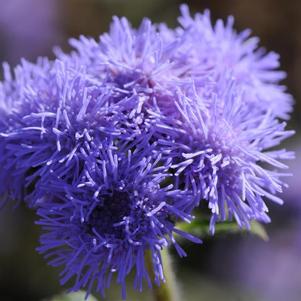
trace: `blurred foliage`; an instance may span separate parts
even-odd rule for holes
[[[217,223],[215,226],[215,237],[218,235],[233,234],[244,233],[242,234],[250,233],[257,236],[263,240],[268,242],[268,235],[263,225],[256,221],[252,221],[250,230],[243,229],[239,227],[235,221],[224,221],[226,222]],[[205,218],[197,218],[190,223],[182,222],[176,225],[178,228],[182,230],[192,234],[203,239],[210,237],[212,237],[209,230],[209,220]]]
[[[97,301],[94,297],[90,295],[86,300],[86,293],[81,291],[81,292],[62,294],[54,297],[50,299],[44,301],[84,301],[82,300],[89,301]]]

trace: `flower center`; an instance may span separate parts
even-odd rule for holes
[[[127,192],[118,191],[114,191],[101,199],[101,202],[93,210],[89,218],[88,223],[89,227],[94,229],[102,236],[111,236],[115,238],[122,239],[124,236],[124,228],[120,224],[124,219],[126,217],[130,215],[131,209],[131,201]]]

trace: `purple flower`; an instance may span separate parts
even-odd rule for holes
[[[131,140],[135,137],[147,132],[149,125],[144,125],[141,115],[141,109],[143,96],[137,93],[129,95],[128,91],[120,89],[118,82],[104,82],[87,73],[84,68],[74,69],[59,61],[53,62],[41,59],[35,65],[24,61],[21,65],[16,67],[14,80],[6,65],[6,79],[0,88],[2,124],[0,138],[0,163],[2,164],[0,193],[8,198],[19,201],[24,199],[32,206],[39,201],[40,193],[39,184],[47,182],[48,177],[53,173],[57,173],[68,182],[76,181],[82,165],[94,139],[102,140],[104,136],[109,135]]]
[[[45,253],[46,258],[51,257],[50,264],[65,267],[62,276],[62,284],[75,275],[74,291],[84,287],[90,292],[92,285],[96,282],[98,291],[102,294],[109,284],[112,275],[116,270],[117,282],[121,284],[125,296],[125,279],[132,269],[136,269],[135,287],[141,290],[143,277],[150,281],[144,263],[144,255],[146,251],[151,251],[156,284],[164,281],[164,277],[160,254],[161,249],[173,244],[181,257],[186,254],[175,240],[174,233],[196,242],[201,241],[175,228],[177,220],[190,221],[195,202],[193,195],[174,188],[169,182],[171,160],[162,161],[152,124],[157,120],[141,108],[146,97],[143,93],[145,89],[142,83],[140,89],[121,89],[119,79],[103,81],[90,74],[82,66],[78,69],[60,61],[51,62],[41,59],[37,64],[31,64],[25,61],[15,69],[14,78],[6,67],[6,78],[1,87],[2,94],[1,105],[4,117],[0,135],[1,193],[8,200],[26,201],[29,206],[36,208],[45,233],[41,237],[40,252]]]
[[[292,135],[294,131],[285,131],[286,124],[280,118],[288,119],[292,106],[292,98],[278,82],[286,76],[284,72],[277,70],[279,66],[278,55],[272,52],[266,54],[262,48],[258,48],[258,38],[249,38],[250,30],[237,33],[233,28],[233,18],[230,16],[225,26],[221,20],[212,26],[208,10],[203,14],[196,14],[194,19],[189,15],[188,6],[182,5],[182,15],[179,19],[181,27],[172,30],[163,25],[152,27],[149,21],[145,20],[138,30],[133,29],[125,19],[115,18],[109,34],[101,35],[99,43],[92,39],[70,40],[76,50],[71,57],[60,52],[58,56],[72,64],[83,63],[97,78],[106,75],[135,74],[137,80],[123,86],[135,85],[138,78],[147,85],[149,92],[143,106],[149,115],[158,119],[153,123],[154,135],[160,144],[164,160],[172,159],[174,174],[171,180],[176,186],[196,195],[196,204],[202,200],[207,202],[212,214],[211,229],[213,233],[216,220],[225,220],[234,217],[241,227],[249,227],[249,221],[255,219],[265,222],[269,222],[264,197],[279,203],[283,201],[274,194],[282,191],[284,184],[281,178],[287,175],[274,169],[287,167],[279,161],[293,158],[293,154],[284,150],[272,151],[282,140]]]
[[[269,150],[275,147],[284,139],[292,135],[294,131],[285,131],[286,122],[280,122],[270,114],[255,116],[244,103],[243,94],[238,83],[234,81],[225,80],[225,83],[218,82],[208,94],[206,90],[203,95],[196,92],[197,88],[192,85],[191,90],[179,90],[174,99],[175,114],[170,114],[163,118],[154,125],[157,131],[166,136],[158,139],[162,154],[172,161],[171,167],[173,171],[172,182],[176,187],[195,195],[197,202],[206,202],[212,214],[210,228],[213,234],[215,222],[235,218],[239,226],[249,228],[251,220],[258,220],[264,222],[269,222],[268,211],[264,198],[269,199],[281,205],[283,201],[275,194],[281,192],[284,185],[282,177],[290,175],[276,170],[288,167],[280,161],[294,158],[294,154],[285,150]]]
[[[45,197],[39,206],[38,213],[41,218],[38,224],[42,225],[45,232],[41,237],[41,246],[38,250],[44,254],[52,266],[65,266],[61,276],[62,285],[74,276],[76,282],[71,290],[78,290],[85,287],[90,293],[93,284],[96,284],[96,290],[103,295],[105,288],[109,286],[113,275],[122,286],[123,297],[125,297],[126,277],[134,268],[136,272],[134,284],[136,289],[142,290],[142,281],[144,277],[151,286],[150,279],[144,261],[144,255],[147,250],[151,252],[156,284],[164,280],[163,268],[159,251],[173,243],[181,257],[186,254],[175,241],[174,233],[196,242],[200,240],[175,228],[175,222],[179,220],[190,221],[191,217],[189,214],[194,200],[185,192],[173,189],[172,185],[162,185],[162,181],[168,176],[165,166],[159,166],[160,158],[160,153],[155,160],[152,154],[153,145],[142,144],[133,151],[133,144],[115,142],[111,139],[105,139],[93,146],[77,181],[69,185],[64,180],[60,180],[55,177],[44,187]]]
[[[240,226],[248,228],[253,219],[269,223],[265,198],[281,204],[282,200],[276,195],[286,186],[281,177],[288,175],[278,170],[287,167],[281,161],[293,158],[293,153],[276,147],[294,132],[285,129],[292,103],[291,98],[279,84],[284,74],[278,70],[278,58],[274,53],[265,54],[257,48],[257,40],[248,38],[248,32],[237,34],[232,27],[232,19],[225,25],[219,20],[213,28],[207,12],[192,19],[184,5],[179,28],[172,30],[163,25],[153,25],[146,18],[137,30],[132,28],[125,18],[115,18],[109,33],[101,36],[99,42],[84,37],[70,40],[75,49],[70,55],[57,50],[57,60],[39,59],[35,65],[24,61],[15,70],[13,76],[5,64],[5,79],[0,88],[0,194],[7,200],[25,201],[30,206],[36,208],[44,231],[39,249],[53,266],[65,266],[61,276],[62,284],[74,277],[73,291],[84,287],[90,292],[94,283],[102,295],[115,273],[124,293],[126,276],[134,269],[136,273],[135,287],[141,290],[143,279],[150,280],[143,261],[145,252],[151,251],[156,281],[164,280],[159,250],[173,244],[181,257],[186,254],[175,241],[174,233],[196,242],[200,241],[176,228],[177,220],[191,221],[191,211],[201,203],[208,207],[211,219],[210,229],[213,234],[215,223],[234,218]]]
[[[232,77],[244,91],[243,101],[255,115],[264,114],[268,111],[277,117],[288,119],[292,109],[293,99],[286,91],[286,87],[278,83],[286,76],[285,72],[278,70],[279,64],[279,55],[273,52],[267,52],[258,46],[259,39],[255,37],[250,37],[250,29],[237,34],[233,27],[234,20],[231,16],[225,24],[220,19],[213,25],[210,19],[210,12],[206,10],[203,14],[197,13],[194,18],[190,17],[188,6],[182,4],[181,9],[182,14],[179,20],[180,26],[174,30],[167,28],[165,24],[154,25],[146,18],[137,30],[132,28],[125,18],[114,18],[109,32],[100,36],[99,42],[83,36],[79,39],[71,39],[70,44],[76,49],[69,56],[57,49],[57,54],[59,58],[73,65],[85,65],[91,74],[103,79],[109,76],[132,73],[136,74],[135,80],[146,81],[153,89],[171,90],[176,86],[182,86],[192,81],[197,82],[216,82],[223,78],[225,73]],[[132,82],[128,81],[128,85]]]
[[[255,114],[263,112],[270,112],[278,117],[289,119],[289,113],[291,112],[293,100],[291,96],[286,93],[286,87],[278,84],[286,76],[285,72],[278,70],[279,65],[279,55],[273,52],[266,52],[264,48],[258,48],[259,38],[250,36],[251,31],[247,29],[238,34],[233,28],[234,19],[231,15],[224,24],[222,20],[219,20],[213,25],[210,18],[210,13],[207,9],[203,14],[197,13],[193,19],[190,15],[188,6],[182,4],[181,9],[182,15],[179,19],[181,27],[176,30],[173,38],[182,39],[182,46],[177,56],[184,57],[189,68],[189,74],[194,77],[210,77],[217,81],[222,77],[224,73],[229,73],[237,82],[240,87],[244,89],[243,102],[249,105],[250,109]]]

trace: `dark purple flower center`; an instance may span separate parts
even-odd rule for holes
[[[125,217],[129,216],[131,212],[131,201],[129,196],[127,192],[117,191],[113,191],[112,193],[102,198],[100,204],[95,207],[91,214],[87,223],[90,228],[94,228],[101,236],[111,236],[115,238],[122,239],[124,236],[124,227],[117,225],[123,221]]]

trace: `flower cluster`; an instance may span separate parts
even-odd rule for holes
[[[285,74],[278,70],[278,55],[257,48],[257,38],[249,38],[249,31],[235,32],[232,18],[225,24],[220,20],[213,26],[208,12],[191,17],[186,6],[181,6],[180,26],[173,30],[163,24],[154,25],[147,19],[135,30],[125,18],[114,18],[110,32],[101,36],[99,41],[85,37],[70,40],[74,50],[67,55],[57,48],[54,62],[41,57],[35,64],[24,61],[12,71],[4,64],[4,79],[0,86],[0,194],[3,202],[23,201],[37,212],[43,232],[38,250],[45,255],[51,265],[64,267],[61,276],[62,284],[74,278],[73,290],[86,288],[89,294],[93,286],[103,296],[113,276],[122,287],[124,298],[126,276],[135,269],[135,287],[141,291],[144,278],[148,283],[165,281],[160,251],[173,244],[180,256],[185,256],[185,252],[176,241],[176,234],[199,244],[199,239],[177,228],[177,221],[190,222],[193,218],[192,211],[201,204],[210,216],[210,231],[214,233],[215,223],[235,218],[240,227],[249,228],[251,220],[269,222],[265,198],[278,203],[283,201],[276,195],[285,185],[281,180],[286,174],[278,170],[287,167],[281,160],[292,159],[293,153],[274,149],[280,142],[294,133],[285,129],[292,105],[292,98],[279,83]],[[155,279],[150,279],[144,260],[145,251],[151,253]]]

